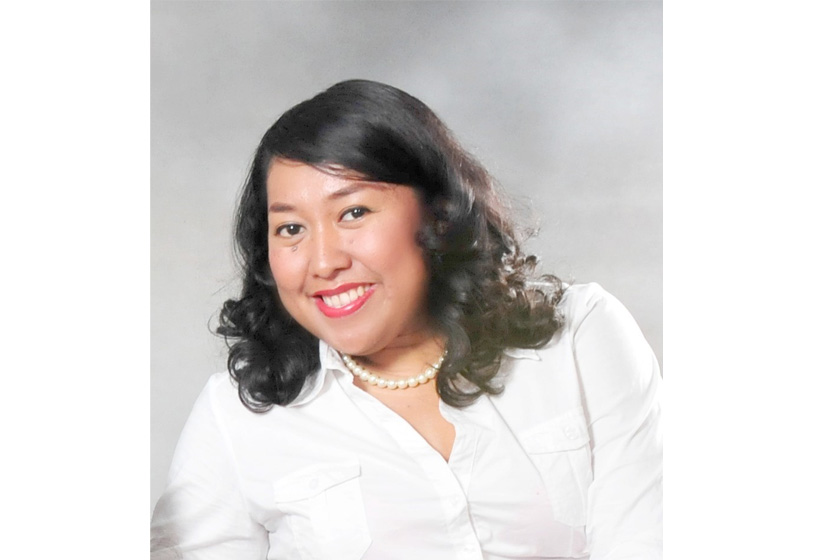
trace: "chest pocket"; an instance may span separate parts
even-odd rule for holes
[[[583,410],[579,408],[565,415],[557,417],[526,430],[519,438],[522,446],[539,472],[549,495],[555,519],[568,526],[583,528],[586,523],[587,493],[592,480],[590,440]]]
[[[295,472],[274,482],[274,499],[278,507],[285,515],[295,536],[296,544],[303,560],[359,560],[371,543],[360,485],[360,465],[355,459],[342,462],[316,465]]]

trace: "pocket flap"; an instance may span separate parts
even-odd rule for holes
[[[584,414],[582,408],[578,408],[562,416],[556,417],[528,429],[521,435],[520,440],[525,451],[530,454],[549,453],[577,449],[587,444],[590,439]]]
[[[323,492],[329,488],[360,476],[360,465],[358,461],[350,460],[340,463],[333,463],[317,464],[297,471],[274,482],[274,499],[279,502],[289,502],[307,499]]]

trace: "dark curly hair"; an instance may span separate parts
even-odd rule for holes
[[[428,312],[446,338],[448,353],[438,376],[437,391],[446,404],[465,407],[483,393],[498,394],[503,389],[496,377],[504,347],[537,348],[546,344],[563,324],[556,308],[564,290],[558,278],[548,275],[534,277],[536,257],[523,254],[513,225],[487,171],[460,146],[440,119],[423,102],[392,86],[365,80],[344,81],[286,111],[266,132],[257,149],[236,211],[235,240],[243,278],[241,297],[224,302],[217,331],[229,344],[228,370],[238,384],[240,399],[251,411],[267,411],[273,404],[287,405],[299,395],[307,378],[319,369],[318,340],[295,321],[281,305],[268,261],[266,182],[269,165],[276,158],[305,163],[327,172],[352,174],[374,181],[410,186],[419,193],[429,216],[417,240],[426,253],[430,276]]]

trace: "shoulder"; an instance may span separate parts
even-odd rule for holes
[[[565,322],[563,331],[575,332],[591,313],[622,314],[627,313],[626,308],[611,294],[604,289],[600,284],[593,282],[584,284],[577,284],[568,286],[563,295],[558,310]]]
[[[522,403],[530,403],[531,409],[526,416],[539,417],[577,409],[580,405],[580,383],[576,347],[576,335],[589,316],[607,301],[613,298],[597,283],[567,286],[556,311],[563,318],[563,325],[546,344],[538,348],[506,348],[499,372],[499,378],[504,386],[503,394],[493,399],[505,406],[509,403],[518,410]],[[543,399],[534,399],[535,393],[549,398]],[[544,406],[550,407],[548,411],[537,410]]]
[[[498,374],[505,391],[492,399],[505,416],[507,422],[518,431],[526,431],[532,427],[550,421],[582,422],[585,376],[600,377],[604,375],[597,366],[591,368],[586,360],[591,352],[606,354],[610,351],[609,342],[603,339],[604,329],[601,325],[593,329],[589,326],[601,322],[600,316],[621,304],[597,283],[567,286],[556,311],[563,317],[563,325],[548,343],[541,347],[532,349],[507,348]]]
[[[616,386],[637,383],[640,375],[646,378],[659,369],[655,357],[636,322],[622,303],[596,282],[567,286],[557,310],[563,319],[563,326],[545,346],[537,349],[506,349],[502,372],[506,390],[515,393],[518,385],[538,383],[553,394],[571,395],[591,384]]]
[[[630,324],[637,329],[636,324],[627,310],[620,301],[598,284],[594,283],[567,285],[556,310],[563,322],[562,326],[555,334],[550,341],[540,348],[533,350],[514,348],[506,348],[504,352],[510,357],[539,359],[538,357],[554,353],[561,347],[571,345],[579,331],[590,324],[603,321],[624,324]]]
[[[195,401],[184,430],[198,429],[203,430],[212,427],[218,429],[230,419],[237,416],[251,414],[249,410],[243,405],[239,398],[238,386],[227,371],[213,373],[208,379]]]
[[[226,408],[233,402],[239,402],[238,391],[236,383],[227,371],[221,371],[213,374],[209,377],[197,399],[195,405],[197,407],[207,407],[217,411],[220,407]]]
[[[559,338],[568,338],[577,347],[581,342],[595,338],[601,339],[608,349],[611,341],[617,338],[624,342],[649,352],[649,346],[637,323],[628,310],[618,299],[596,283],[568,286],[558,307],[558,311],[565,323],[558,334]]]
[[[574,358],[576,374],[589,401],[615,402],[637,395],[641,398],[646,398],[657,391],[660,375],[659,366],[655,356],[637,323],[623,304],[599,285],[595,283],[569,287],[559,307],[566,321],[561,334]]]
[[[246,408],[239,399],[236,383],[227,372],[220,372],[210,376],[195,401],[182,430],[173,457],[171,472],[190,471],[213,469],[229,463],[235,463],[235,440],[244,427],[252,426],[257,415]]]

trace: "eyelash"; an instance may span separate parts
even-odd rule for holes
[[[275,232],[277,236],[286,237],[292,237],[300,233],[303,228],[300,224],[284,224],[277,228]],[[295,229],[297,231],[289,231]]]
[[[280,225],[275,231],[275,234],[281,237],[291,238],[299,234],[303,228],[303,226],[299,224],[292,223]],[[340,217],[340,221],[346,221],[347,216],[351,217],[349,221],[356,221],[372,211],[370,209],[362,206],[357,206],[349,209],[342,213]]]
[[[370,209],[362,206],[357,206],[352,208],[351,208],[341,214],[341,221],[345,221],[345,217],[354,213],[361,212],[360,215],[353,216],[352,220],[357,220],[361,218],[366,214],[370,212]]]

